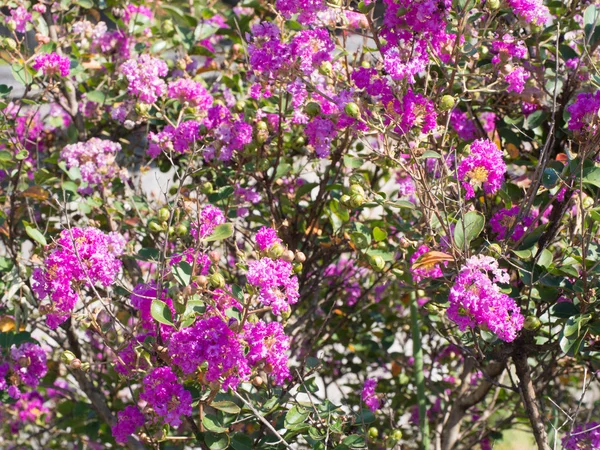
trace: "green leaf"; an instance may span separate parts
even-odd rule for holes
[[[11,71],[13,76],[15,80],[24,85],[32,84],[33,78],[27,67],[22,64],[14,63],[11,67]]]
[[[223,434],[205,433],[204,436],[204,440],[205,442],[211,450],[223,450],[228,448],[230,443],[229,437],[227,434]]]
[[[154,319],[160,323],[173,326],[172,314],[168,306],[162,301],[157,299],[153,299],[151,306],[151,314]]]
[[[533,130],[542,124],[547,119],[548,115],[545,111],[540,109],[535,111],[529,115],[525,119],[524,128],[529,130]]]
[[[458,248],[463,249],[470,244],[470,242],[479,236],[483,229],[485,224],[485,219],[483,215],[476,211],[472,211],[465,214],[463,219],[460,220],[456,225],[454,231],[454,239]]]
[[[354,169],[362,167],[364,165],[364,161],[360,158],[353,157],[349,155],[344,155],[343,159],[344,165],[345,167],[350,168],[354,168]]]
[[[35,342],[35,340],[31,338],[30,332],[21,332],[17,333],[11,332],[0,332],[0,348],[5,349],[9,349],[13,345],[19,345],[25,342]]]
[[[238,300],[239,302],[243,303],[244,301],[244,295],[243,291],[240,287],[236,285],[232,285],[231,290],[231,292],[234,298]]]
[[[370,244],[371,240],[370,236],[360,232],[352,232],[350,235],[351,240],[356,246],[358,248],[362,250],[368,248]]]
[[[286,413],[285,420],[285,427],[289,429],[292,427],[302,424],[306,421],[309,416],[308,412],[299,406],[295,405]]]
[[[428,150],[423,153],[423,155],[421,155],[420,159],[438,159],[442,158],[442,155],[432,150]]]
[[[214,401],[209,405],[212,407],[220,411],[231,414],[238,414],[242,411],[238,405],[231,401]]]
[[[598,31],[598,26],[600,23],[600,11],[595,4],[590,4],[584,12],[583,22],[586,41],[589,45],[593,45],[598,39],[599,32]]]
[[[412,202],[404,200],[397,200],[395,201],[386,201],[385,204],[389,206],[398,208],[415,210],[415,206]]]
[[[204,239],[205,242],[210,242],[227,239],[229,237],[233,234],[233,225],[230,223],[226,223],[217,226],[212,234]]]
[[[363,436],[357,435],[350,435],[343,439],[342,444],[349,446],[351,448],[365,448],[366,444]]]
[[[553,261],[553,254],[548,249],[544,249],[538,260],[537,264],[542,267],[547,268],[545,269],[549,268]]]
[[[172,271],[174,276],[178,283],[183,286],[187,286],[190,284],[192,273],[192,266],[188,263],[186,261],[182,261],[178,266],[173,267]]]
[[[26,226],[25,229],[28,236],[35,241],[44,246],[46,246],[47,242],[43,234],[38,230],[37,229],[30,226]]]
[[[216,433],[225,433],[228,429],[220,425],[216,416],[210,414],[206,414],[202,419],[202,423],[207,430]]]
[[[582,182],[585,184],[593,185],[600,188],[600,167],[589,167],[584,169],[583,173]]]
[[[160,258],[160,252],[158,249],[154,248],[141,248],[136,257],[136,259],[143,261],[158,261]]]
[[[231,439],[231,446],[236,450],[254,450],[253,440],[248,436],[244,434],[240,433],[235,433]]]
[[[106,99],[106,94],[101,91],[96,90],[88,92],[85,95],[87,99],[89,101],[101,104],[105,103]]]
[[[376,242],[380,242],[386,239],[388,235],[387,231],[384,230],[378,227],[375,227],[373,231],[373,236]]]

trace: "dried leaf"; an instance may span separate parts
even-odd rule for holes
[[[438,263],[446,261],[452,261],[454,260],[453,256],[442,252],[436,251],[431,251],[424,254],[413,264],[412,268],[416,269],[428,266],[432,266]]]

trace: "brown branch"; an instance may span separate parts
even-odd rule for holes
[[[524,405],[531,424],[534,436],[539,450],[552,450],[548,443],[548,439],[543,420],[539,411],[536,399],[536,394],[531,377],[531,373],[527,359],[527,354],[524,352],[516,352],[513,356],[513,360],[515,365],[516,371],[520,381],[519,387]]]
[[[481,381],[478,387],[466,396],[466,393],[470,385],[466,379],[474,367],[474,362],[472,358],[465,359],[463,371],[461,375],[462,383],[458,398],[451,408],[446,419],[442,430],[441,443],[442,450],[451,450],[457,442],[459,435],[461,423],[468,409],[482,401],[493,386],[494,386],[493,379],[497,378],[504,370],[505,365],[504,362],[494,361],[489,364],[485,371],[486,375]]]

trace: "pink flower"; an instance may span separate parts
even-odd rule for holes
[[[543,4],[543,0],[507,0],[509,6],[513,8],[515,14],[521,17],[526,22],[541,26],[547,23],[550,18],[550,14],[548,8]]]
[[[112,428],[112,434],[118,444],[126,444],[129,437],[137,431],[137,429],[143,426],[145,422],[144,416],[140,411],[137,406],[129,405],[123,410],[118,412],[117,423]]]
[[[139,58],[127,60],[121,67],[121,71],[128,81],[128,89],[129,93],[138,97],[141,102],[151,104],[157,101],[166,91],[166,84],[160,77],[166,76],[168,72],[168,66],[163,60],[153,57],[147,54],[143,54]]]
[[[211,205],[207,205],[199,212],[199,221],[192,223],[191,235],[196,239],[201,239],[207,237],[212,234],[216,226],[223,224],[227,221],[221,210]]]
[[[213,104],[213,98],[204,87],[201,83],[185,78],[181,78],[168,84],[168,97],[178,100],[181,104],[186,102],[193,107],[197,107],[201,110],[206,110]]]
[[[56,74],[66,78],[70,73],[70,62],[69,58],[60,55],[56,53],[49,53],[47,54],[43,54],[36,57],[32,66],[35,70],[40,71],[45,75],[50,77]]]
[[[514,299],[501,292],[496,283],[508,283],[509,277],[504,269],[499,268],[498,263],[494,258],[486,256],[474,256],[469,258],[461,269],[450,292],[449,298],[450,306],[447,312],[448,318],[456,323],[462,331],[469,327],[484,326],[490,331],[494,333],[503,341],[512,342],[523,327],[524,318]]]
[[[28,12],[26,8],[22,6],[18,6],[17,8],[10,10],[10,17],[5,17],[5,22],[7,23],[13,20],[16,26],[15,31],[21,33],[26,33],[26,24],[32,20],[32,14]]]
[[[498,191],[501,187],[506,170],[506,166],[502,157],[502,153],[494,143],[488,139],[480,139],[472,143],[470,148],[471,154],[462,160],[458,168],[458,178],[466,192],[465,199],[469,199],[475,196],[474,187],[481,187],[486,194],[492,194]]]
[[[370,378],[365,381],[362,392],[362,400],[372,412],[376,412],[380,407],[380,400],[375,392],[378,382],[376,378]]]
[[[265,306],[271,306],[273,314],[280,315],[281,313],[290,311],[290,305],[296,304],[299,299],[299,287],[297,277],[292,276],[292,264],[283,260],[274,260],[265,257],[257,261],[250,261],[248,265],[247,282],[252,285],[259,288],[259,293],[258,300]]]
[[[507,89],[510,92],[522,93],[523,92],[526,81],[531,75],[522,67],[517,67],[511,72],[505,76],[505,80],[509,85]]]
[[[262,227],[257,233],[255,239],[258,247],[261,251],[265,251],[277,243],[281,244],[281,239],[279,239],[275,230],[271,228],[266,227]]]
[[[489,222],[493,232],[497,234],[497,239],[502,240],[507,238],[506,234],[511,227],[513,226],[520,209],[518,206],[514,206],[510,210],[502,209],[493,215]],[[524,234],[527,230],[527,227],[533,223],[533,217],[525,217],[519,223],[514,226],[513,233],[511,237],[512,241],[518,241]]]
[[[191,393],[184,388],[179,381],[177,375],[168,367],[160,367],[155,369],[143,379],[143,385],[144,389],[140,396],[141,399],[146,401],[156,414],[164,419],[164,422],[174,427],[178,427],[182,423],[181,416],[188,416],[192,414],[192,398]],[[137,416],[134,423],[140,423],[140,417]]]

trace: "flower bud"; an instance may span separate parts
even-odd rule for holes
[[[209,194],[213,192],[214,189],[212,183],[208,181],[204,183],[203,184],[201,188],[201,192],[205,194]]]
[[[182,237],[187,235],[188,233],[188,229],[186,225],[184,224],[180,224],[176,226],[175,231],[177,235],[178,236]]]
[[[61,361],[66,364],[70,364],[76,357],[72,352],[67,350],[62,353],[60,357]]]
[[[141,116],[144,116],[148,114],[151,108],[151,105],[144,103],[136,103],[135,108],[136,113]]]
[[[259,387],[264,383],[262,377],[258,376],[257,376],[252,380],[252,383],[255,387]]]
[[[453,96],[449,95],[444,95],[441,99],[439,107],[441,111],[447,111],[451,110],[454,106],[455,104],[455,100]]]
[[[167,19],[162,22],[162,26],[161,28],[164,34],[168,36],[170,36],[175,30],[173,21],[171,19]]]
[[[70,368],[77,370],[81,368],[82,367],[82,363],[78,358],[74,358],[69,364]]]
[[[297,252],[296,253],[295,258],[298,262],[303,263],[306,261],[306,257],[304,253],[299,251]]]
[[[210,258],[212,262],[217,263],[220,261],[221,257],[221,255],[219,251],[214,250],[208,253],[209,257]]]
[[[377,438],[379,434],[379,430],[375,427],[371,427],[368,431],[368,436],[373,440],[377,439]]]
[[[371,266],[375,271],[380,272],[385,268],[385,261],[382,257],[378,255],[373,255],[375,256],[370,256],[369,261],[369,262]]]
[[[350,196],[357,195],[365,196],[365,192],[363,188],[360,184],[352,184],[350,187]]]
[[[301,263],[295,263],[293,267],[293,271],[295,274],[299,274],[302,272],[303,268],[303,264]]]
[[[498,254],[498,255],[502,253],[502,249],[499,244],[494,243],[489,246],[489,251],[490,249],[491,254]]]
[[[403,435],[401,431],[402,430],[396,429],[391,433],[391,439],[395,441],[399,441],[401,439]]]
[[[267,252],[267,255],[272,259],[277,259],[281,257],[285,251],[285,249],[280,243],[276,243],[270,247]]]
[[[313,117],[317,116],[321,111],[321,107],[319,103],[315,102],[310,102],[306,105],[305,110],[305,112],[308,116]]]
[[[15,40],[11,38],[8,37],[4,39],[4,43],[10,50],[14,50],[17,48],[17,44]]]
[[[351,103],[347,103],[344,109],[344,112],[349,116],[353,118],[358,118],[360,115],[360,109],[358,105],[354,102],[349,102]]]
[[[268,129],[268,124],[264,121],[260,121],[256,123],[256,129],[260,131],[267,131]]]
[[[221,289],[226,286],[224,285],[226,284],[225,279],[222,274],[218,273],[214,273],[209,277],[208,281],[210,285],[213,289]]]
[[[16,29],[17,28],[17,24],[15,20],[13,18],[6,23],[6,25],[9,30],[9,31],[14,32]]]
[[[246,107],[246,102],[242,100],[238,100],[235,105],[235,108],[237,112],[243,112]]]
[[[159,221],[163,222],[169,220],[170,216],[170,212],[168,208],[161,208],[158,212],[157,216]]]
[[[286,310],[281,312],[281,316],[284,321],[285,321],[289,319],[291,315],[291,311],[288,309]]]
[[[541,322],[538,317],[529,315],[531,316],[526,316],[523,326],[526,330],[532,331],[537,329],[541,326]]]
[[[361,206],[365,203],[366,199],[361,195],[353,195],[350,200],[349,204],[351,208],[357,208]]]
[[[324,61],[319,68],[319,72],[324,75],[331,75],[333,72],[333,66],[331,62],[329,61]]]
[[[497,10],[500,6],[500,0],[487,0],[486,3],[486,7],[487,5],[489,9],[493,11],[493,10]]]
[[[340,199],[340,203],[345,206],[349,206],[350,204],[351,197],[348,195],[342,195]]]
[[[199,287],[204,288],[208,283],[208,279],[206,276],[202,275],[201,275],[197,277],[195,281]]]
[[[148,227],[151,232],[156,233],[160,232],[162,231],[162,227],[159,223],[154,220],[153,220],[149,222]]]
[[[295,256],[295,255],[291,250],[287,250],[283,253],[282,258],[283,260],[287,262],[291,262],[294,260]]]

